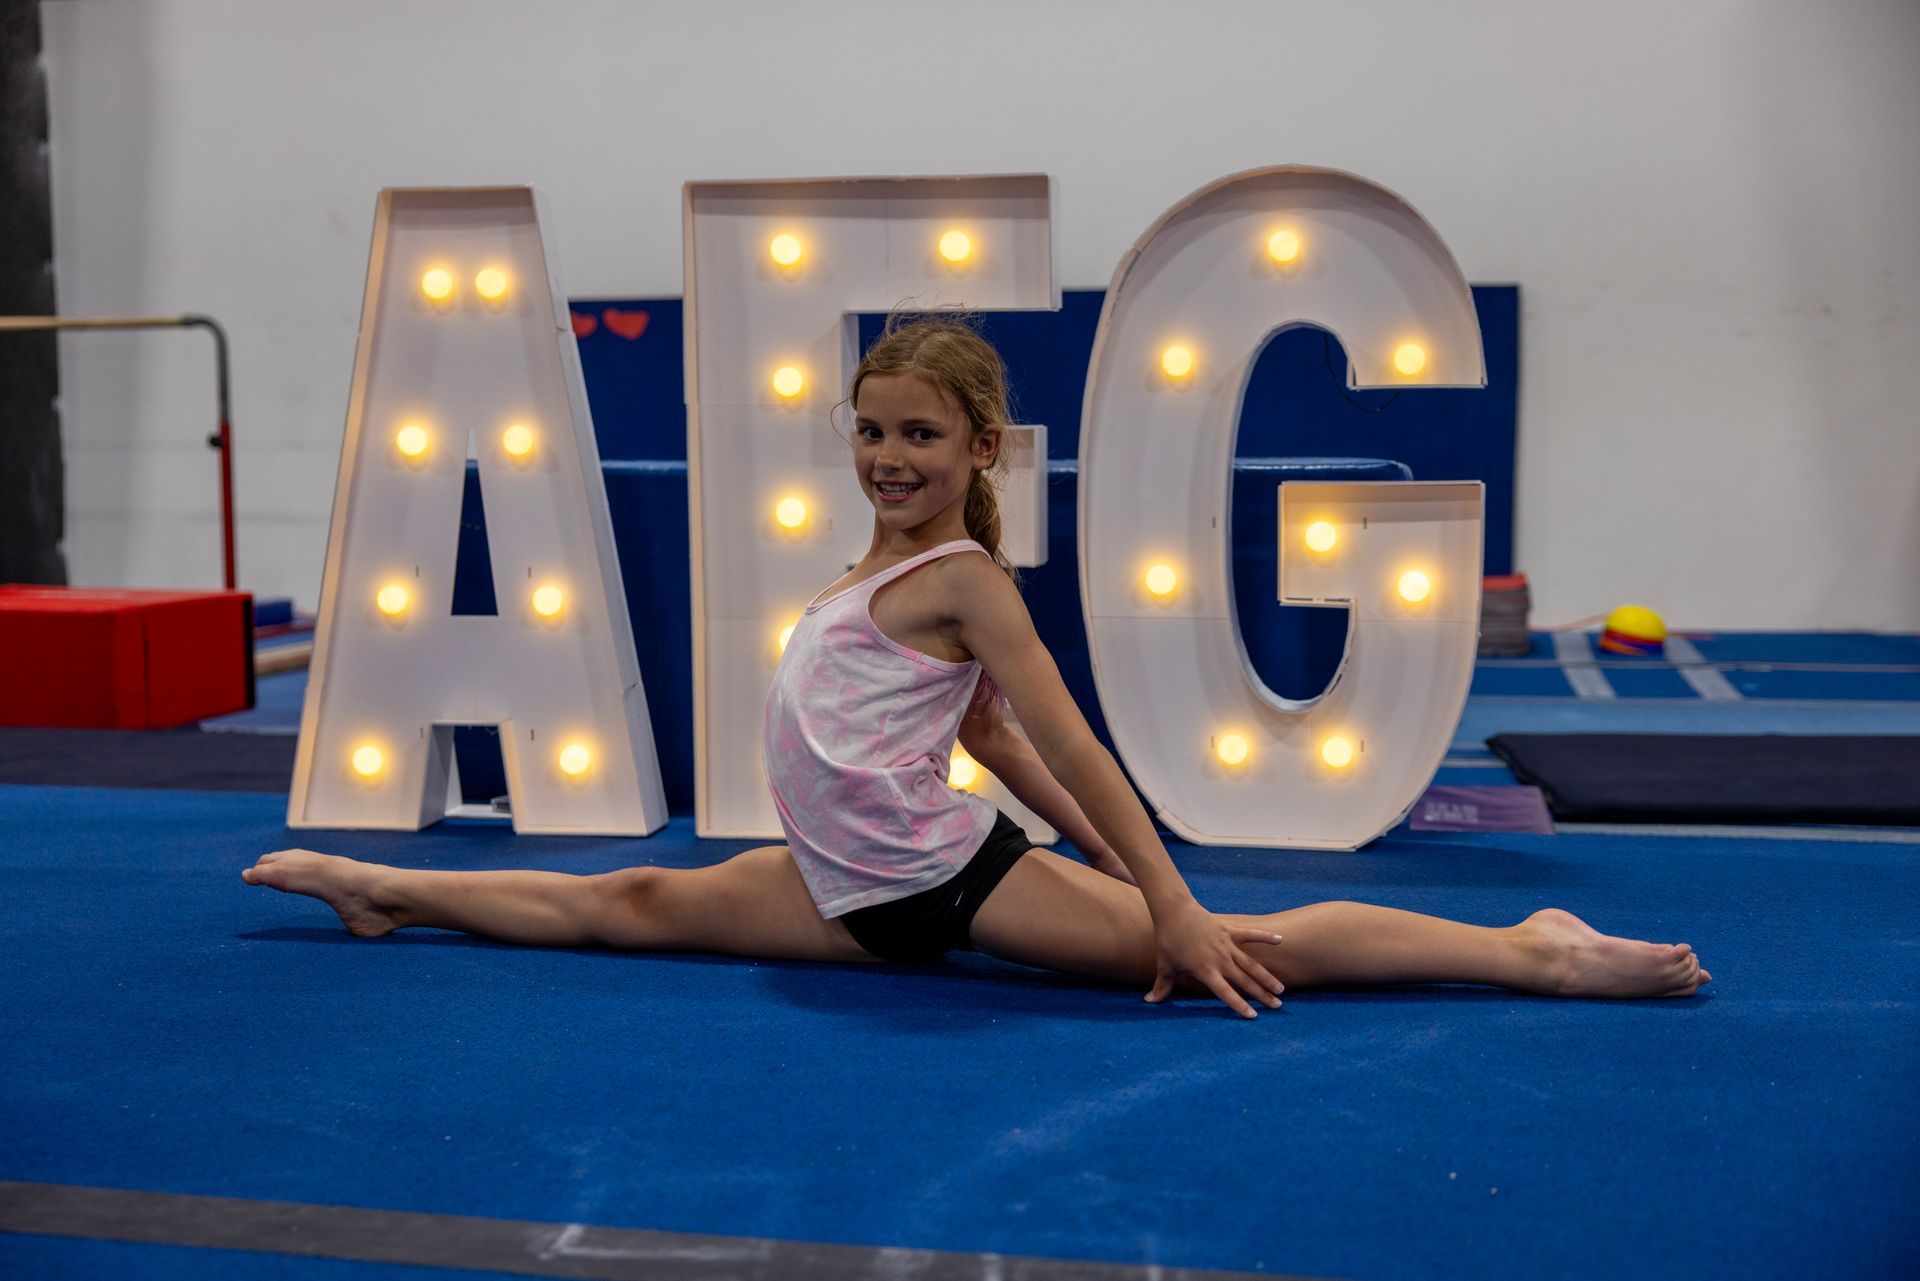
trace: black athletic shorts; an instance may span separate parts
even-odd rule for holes
[[[1023,828],[997,809],[995,824],[971,859],[950,879],[934,887],[903,898],[853,910],[840,917],[862,949],[884,960],[899,962],[932,962],[952,950],[972,950],[969,934],[971,921],[994,888],[1032,845]]]

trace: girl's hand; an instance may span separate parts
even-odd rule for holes
[[[1175,980],[1184,975],[1195,979],[1244,1018],[1256,1018],[1256,1012],[1241,993],[1260,999],[1272,1008],[1280,1008],[1283,985],[1264,966],[1240,948],[1242,942],[1280,942],[1280,936],[1265,930],[1234,926],[1192,901],[1164,922],[1156,923],[1155,933],[1158,950],[1158,975],[1145,1000],[1158,1004],[1173,993]]]

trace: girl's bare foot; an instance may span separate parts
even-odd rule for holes
[[[372,892],[375,867],[352,859],[292,848],[263,855],[254,866],[244,870],[241,877],[249,884],[266,885],[278,890],[318,897],[335,910],[346,930],[360,937],[377,937],[393,931],[400,923],[395,913],[374,904]]]
[[[1710,979],[1687,943],[1659,944],[1603,935],[1575,916],[1559,909],[1544,909],[1532,915],[1515,929],[1542,948],[1545,960],[1537,990],[1554,995],[1593,997],[1688,997]]]

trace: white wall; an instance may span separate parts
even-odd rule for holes
[[[693,177],[1042,171],[1055,175],[1060,281],[1105,286],[1120,254],[1167,206],[1210,178],[1255,165],[1300,161],[1354,170],[1408,197],[1449,240],[1470,280],[1522,284],[1518,563],[1534,578],[1536,622],[1562,622],[1636,599],[1683,627],[1920,629],[1920,4],[1905,0],[1804,3],[1207,3],[620,3],[615,0],[45,0],[58,294],[64,314],[208,311],[233,334],[242,585],[315,605],[376,191],[380,186],[532,181],[552,197],[566,285],[573,296],[672,295],[680,291],[680,182]],[[64,336],[60,352],[74,581],[134,585],[217,584],[212,379],[204,334]]]

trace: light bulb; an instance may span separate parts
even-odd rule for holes
[[[592,754],[589,748],[578,742],[572,742],[563,747],[557,757],[557,762],[563,773],[572,778],[580,778],[588,772],[592,765]]]
[[[1156,598],[1165,599],[1173,594],[1177,586],[1177,574],[1171,566],[1164,563],[1157,563],[1149,567],[1144,577],[1144,583],[1148,592]]]
[[[958,229],[945,232],[938,240],[938,252],[943,259],[952,264],[957,264],[966,260],[972,252],[972,243],[970,237]]]
[[[384,770],[384,755],[378,747],[371,745],[362,745],[352,752],[350,761],[353,771],[363,779],[370,780],[377,778]]]
[[[781,266],[793,266],[802,258],[803,248],[801,241],[796,236],[783,233],[772,238],[768,247],[769,255],[775,263]]]
[[[1193,352],[1187,346],[1175,344],[1165,348],[1160,357],[1160,365],[1163,372],[1170,378],[1179,379],[1187,377],[1193,371],[1195,360]]]
[[[398,452],[409,459],[417,459],[424,456],[429,446],[429,436],[425,429],[417,424],[408,424],[401,427],[395,437],[395,446]]]
[[[783,398],[790,400],[800,395],[805,387],[805,378],[801,370],[793,366],[783,366],[775,371],[771,380],[774,391]]]
[[[779,500],[775,507],[774,515],[778,524],[787,529],[798,529],[806,523],[808,516],[808,509],[804,501],[797,497],[790,496]]]
[[[410,605],[410,594],[404,586],[397,584],[389,584],[380,588],[376,595],[376,604],[381,613],[390,618],[397,618],[406,613]]]
[[[421,291],[430,299],[436,302],[444,301],[451,297],[454,289],[454,279],[451,273],[443,268],[436,267],[425,272],[421,279]]]
[[[782,627],[777,634],[776,643],[778,651],[783,654],[788,646],[796,626],[793,622]]]
[[[1267,241],[1267,253],[1275,263],[1285,265],[1294,262],[1298,257],[1301,245],[1298,235],[1291,231],[1281,230],[1273,233]]]
[[[1409,571],[1401,576],[1397,585],[1398,593],[1403,600],[1409,603],[1418,603],[1426,600],[1430,593],[1431,584],[1427,574],[1417,571]]]
[[[565,602],[564,592],[556,585],[546,584],[536,589],[531,598],[532,609],[541,617],[551,619],[559,616],[564,608]]]
[[[1250,750],[1248,740],[1242,735],[1235,733],[1229,733],[1219,737],[1215,748],[1218,758],[1225,764],[1231,766],[1241,765],[1247,760]]]
[[[1423,347],[1416,343],[1404,343],[1396,349],[1393,356],[1393,365],[1401,374],[1411,376],[1419,373],[1426,367],[1427,355]]]
[[[948,781],[951,787],[962,790],[969,790],[979,781],[980,769],[977,763],[962,749],[956,747],[951,757]]]
[[[1354,746],[1348,738],[1335,736],[1325,740],[1320,749],[1321,758],[1326,765],[1335,769],[1343,769],[1350,765],[1354,757]]]
[[[535,437],[533,431],[524,424],[515,423],[509,426],[503,431],[501,439],[502,450],[509,456],[519,461],[530,457],[535,447]]]
[[[1329,522],[1323,520],[1310,523],[1305,530],[1304,540],[1306,545],[1311,551],[1323,554],[1332,550],[1338,541],[1337,529]]]
[[[508,290],[508,279],[505,272],[497,268],[487,267],[478,272],[474,281],[475,290],[483,298],[490,301],[496,301],[504,298]]]

